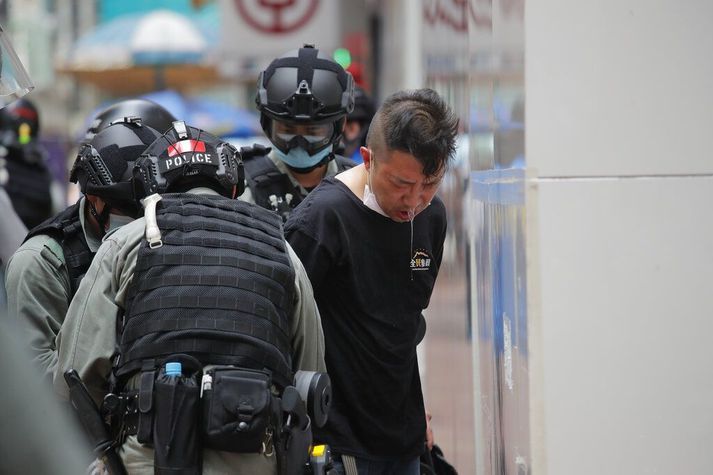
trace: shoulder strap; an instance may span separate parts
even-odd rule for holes
[[[73,225],[74,222],[79,223],[79,201],[56,215],[46,220],[29,231],[25,239],[25,241],[34,236],[42,234],[48,235],[61,242],[68,234],[72,234],[76,229]]]
[[[85,238],[79,214],[81,210],[79,201],[57,215],[34,228],[28,233],[26,240],[36,235],[45,234],[52,238],[50,246],[60,246],[61,252],[56,252],[55,247],[49,249],[58,256],[62,256],[61,260],[66,266],[70,277],[72,297],[76,291],[82,278],[88,269],[94,255],[90,250]]]
[[[60,243],[54,238],[50,238],[45,244],[46,247],[58,258],[62,265],[66,265],[66,260],[63,249]]]

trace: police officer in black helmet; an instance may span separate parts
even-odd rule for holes
[[[334,147],[338,144],[343,131],[346,116],[354,107],[354,84],[352,76],[339,65],[312,45],[306,45],[298,50],[292,51],[273,61],[259,76],[256,103],[261,115],[261,125],[273,148],[258,150],[244,156],[248,189],[241,198],[277,212],[286,220],[290,212],[323,178],[332,176],[354,165],[352,161],[334,154]]]
[[[225,474],[230,473],[274,474],[280,465],[281,473],[303,473],[303,459],[294,464],[283,463],[284,445],[298,449],[305,460],[311,437],[305,443],[298,435],[309,431],[309,419],[298,414],[290,420],[301,433],[285,439],[282,414],[295,390],[290,390],[295,370],[324,371],[322,329],[309,281],[301,264],[282,235],[282,223],[278,216],[253,204],[233,199],[241,193],[243,181],[241,156],[233,146],[205,132],[179,121],[148,148],[134,169],[134,186],[145,210],[144,215],[106,238],[71,304],[59,337],[59,361],[54,388],[61,394],[68,392],[61,375],[67,370],[75,368],[98,402],[105,401],[124,465],[130,474],[179,473]]]
[[[56,338],[70,303],[105,234],[136,218],[141,213],[133,199],[133,190],[130,184],[133,162],[159,134],[155,129],[143,123],[140,117],[133,115],[110,121],[87,142],[81,144],[70,177],[71,181],[78,183],[84,195],[73,205],[31,230],[22,245],[9,260],[6,272],[6,283],[9,315],[24,325],[35,362],[46,376],[51,378],[56,365]]]
[[[58,199],[53,197],[61,194],[57,188],[47,164],[47,152],[39,142],[40,117],[37,107],[28,99],[20,98],[0,110],[0,159],[4,164],[8,174],[5,188],[12,201],[15,210],[27,227],[32,228],[51,216],[60,208]]]
[[[101,111],[94,117],[85,134],[84,141],[89,141],[98,132],[102,130],[112,123],[118,121],[123,121],[124,117],[136,116],[141,118],[143,124],[151,127],[161,133],[163,133],[170,128],[172,123],[176,118],[167,110],[155,102],[141,98],[132,98],[117,102]]]
[[[366,145],[366,137],[370,123],[375,113],[375,109],[373,101],[363,88],[357,86],[354,93],[355,103],[354,110],[347,115],[345,127],[339,150],[342,155],[351,159],[356,163],[363,163],[359,148]]]

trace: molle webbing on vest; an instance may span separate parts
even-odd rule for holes
[[[132,286],[127,301],[127,309],[120,338],[120,376],[139,369],[143,360],[163,357],[175,353],[191,354],[206,364],[230,364],[256,369],[269,369],[278,385],[290,384],[292,378],[289,322],[294,296],[294,274],[282,234],[280,217],[254,205],[221,197],[189,194],[172,195],[167,193],[158,205],[157,221],[162,234],[163,247],[150,249],[146,241],[141,244]]]
[[[82,279],[87,271],[94,256],[87,243],[81,223],[79,214],[81,210],[80,201],[73,205],[29,231],[25,241],[34,236],[43,234],[48,236],[60,243],[64,256],[64,261],[70,278],[71,290],[70,298],[74,296]]]

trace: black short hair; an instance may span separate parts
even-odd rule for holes
[[[396,92],[386,99],[376,113],[371,123],[367,137],[367,146],[372,149],[379,149],[395,150],[407,153],[415,157],[423,166],[424,176],[434,176],[444,168],[455,153],[459,120],[452,110],[433,89],[424,88]]]

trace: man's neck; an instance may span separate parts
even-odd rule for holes
[[[304,188],[310,190],[317,186],[321,181],[324,177],[326,173],[328,164],[324,164],[306,173],[298,173],[291,169],[289,169],[290,174],[294,177],[297,182]]]
[[[364,190],[367,180],[367,172],[363,164],[360,164],[342,172],[334,177],[341,181],[362,201],[364,197]]]

